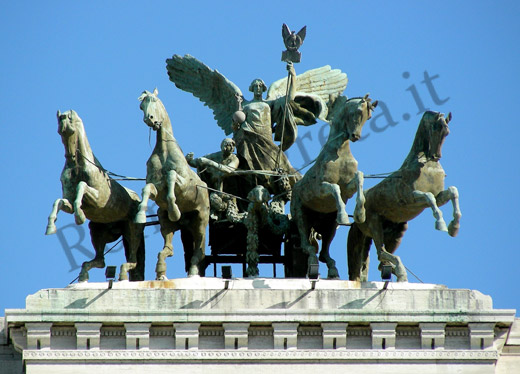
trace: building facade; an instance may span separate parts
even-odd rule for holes
[[[63,289],[45,289],[27,297],[26,309],[8,309],[4,319],[3,350],[0,354],[0,372],[100,374],[107,373],[141,373],[145,370],[155,373],[185,372],[194,373],[241,373],[245,370],[254,370],[255,374],[279,372],[300,374],[326,370],[327,374],[351,372],[360,373],[520,373],[520,321],[515,318],[515,310],[493,310],[491,297],[474,290],[450,289],[440,285],[372,282],[360,283],[340,280],[270,279],[265,278],[247,279],[188,278],[165,281],[115,282],[110,289],[108,283],[89,283],[75,284]]]

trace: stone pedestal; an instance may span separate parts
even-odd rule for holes
[[[90,374],[144,372],[237,373],[252,369],[257,374],[279,372],[301,374],[327,369],[327,374],[351,372],[418,373],[507,373],[520,366],[520,323],[515,320],[515,310],[493,310],[491,298],[477,291],[447,288],[439,285],[396,283],[367,282],[363,283],[335,280],[321,280],[313,286],[308,279],[233,279],[226,287],[226,281],[214,278],[190,278],[165,281],[133,282],[116,282],[110,290],[106,283],[75,284],[63,289],[45,289],[27,297],[26,308],[6,310],[4,333],[15,352],[20,353],[27,373],[61,373]]]

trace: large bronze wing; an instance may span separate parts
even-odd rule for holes
[[[301,74],[296,76],[296,99],[298,102],[298,96],[302,96],[310,98],[314,97],[326,104],[329,100],[330,95],[337,95],[343,92],[347,86],[348,80],[347,75],[338,69],[332,69],[327,65],[320,68],[309,70]],[[267,100],[274,100],[285,95],[287,86],[287,78],[283,78],[271,84],[267,94]],[[318,117],[326,122],[327,114],[327,105],[322,105],[323,108]]]
[[[191,93],[206,105],[212,109],[217,123],[225,132],[227,136],[232,133],[232,115],[238,108],[236,94],[243,96],[241,91],[237,86],[216,70],[213,70],[203,63],[190,55],[183,56],[175,55],[170,59],[166,60],[169,78],[178,88]]]

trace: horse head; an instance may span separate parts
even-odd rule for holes
[[[166,111],[164,106],[161,101],[157,96],[158,92],[156,87],[153,93],[145,90],[138,99],[141,101],[140,108],[144,112],[143,122],[150,127],[155,131],[159,130],[164,122],[168,119],[168,115]]]
[[[361,137],[362,128],[366,121],[370,119],[373,111],[377,106],[378,102],[376,99],[373,103],[368,93],[362,98],[355,98],[347,99],[343,97],[338,98],[341,104],[337,110],[337,114],[333,117],[333,128],[338,126],[338,130],[345,135],[348,140],[354,142],[360,139]],[[338,107],[335,102],[334,107]]]
[[[81,119],[73,109],[62,113],[58,110],[57,114],[58,126],[58,133],[61,137],[66,151],[65,157],[75,161],[77,153],[79,149],[79,141],[84,135],[83,124]]]
[[[418,143],[423,145],[419,151],[423,151],[427,159],[437,161],[442,157],[442,146],[446,137],[449,133],[448,124],[452,118],[451,112],[445,117],[443,113],[431,111],[426,111],[423,116],[420,123],[418,134],[421,138]]]
[[[258,185],[255,187],[248,193],[247,198],[250,202],[252,204],[258,207],[261,206],[267,205],[268,202],[271,196],[270,195],[269,191],[265,187],[261,185]]]

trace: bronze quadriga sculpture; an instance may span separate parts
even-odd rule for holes
[[[254,79],[249,88],[254,97],[248,101],[238,87],[220,73],[189,55],[175,55],[166,61],[168,76],[178,88],[191,93],[212,110],[218,126],[234,138],[225,138],[219,151],[196,159],[192,152],[185,157],[173,134],[170,118],[156,90],[152,93],[146,91],[139,97],[144,122],[157,133],[156,145],[147,163],[146,183],[140,200],[136,193],[123,187],[109,177],[91,151],[81,120],[74,111],[58,113],[59,131],[66,149],[66,163],[62,174],[63,198],[56,200],[49,219],[47,234],[54,233],[58,209],[74,214],[79,225],[88,219],[96,257],[83,264],[79,279],[85,282],[91,267],[104,267],[104,246],[122,235],[128,262],[122,265],[120,279],[126,279],[129,269],[131,280],[144,279],[144,234],[148,199],[154,200],[159,207],[158,218],[164,243],[156,264],[156,279],[166,279],[166,258],[173,255],[172,237],[180,229],[185,256],[185,269],[189,276],[203,275],[207,264],[222,262],[221,255],[234,255],[243,261],[245,273],[251,277],[259,276],[258,264],[267,254],[274,264],[285,260],[286,276],[304,276],[308,267],[322,261],[328,265],[328,278],[340,278],[329,249],[338,225],[350,226],[347,247],[350,280],[367,281],[369,247],[374,241],[380,263],[390,264],[399,282],[407,280],[406,270],[399,257],[394,255],[409,222],[429,206],[434,213],[436,229],[457,235],[461,215],[458,202],[458,191],[454,186],[444,190],[444,171],[440,165],[441,149],[452,116],[429,111],[422,117],[412,149],[400,169],[369,190],[363,191],[364,176],[350,150],[350,143],[360,139],[363,127],[378,104],[367,96],[348,99],[343,93],[348,83],[346,74],[326,66],[297,75],[293,64],[301,61],[299,49],[306,35],[306,26],[296,33],[283,24],[282,35],[287,50],[281,54],[289,75],[275,82],[268,88],[261,79]],[[315,124],[320,119],[330,123],[330,132],[326,143],[304,176],[294,169],[284,151],[290,148],[298,136],[298,127]],[[452,200],[454,210],[452,222],[447,227],[438,207]],[[350,224],[345,203],[356,194],[354,224]],[[213,255],[205,260],[205,235],[208,224]],[[286,203],[290,202],[290,216],[284,212]],[[281,244],[285,242],[285,254],[281,255]]]
[[[461,214],[459,204],[457,188],[452,186],[444,190],[445,173],[439,162],[443,143],[449,133],[448,124],[452,117],[450,112],[446,118],[442,113],[426,111],[421,119],[412,148],[400,169],[389,176],[365,193],[366,222],[355,222],[350,229],[347,244],[349,276],[350,280],[367,281],[368,267],[368,255],[372,240],[376,246],[379,262],[392,264],[392,271],[396,276],[398,281],[407,281],[406,269],[399,257],[393,254],[400,244],[403,235],[407,227],[407,222],[419,215],[425,208],[431,208],[435,219],[435,229],[442,231],[447,231],[450,236],[456,236],[459,230]],[[447,203],[452,200],[453,208],[453,219],[447,228],[439,207]]]
[[[357,169],[358,163],[351,154],[349,142],[360,140],[363,126],[377,105],[377,101],[372,102],[367,93],[366,97],[348,99],[342,95],[335,100],[329,115],[332,119],[329,136],[314,164],[305,174],[303,178],[294,185],[292,194],[291,209],[292,218],[296,223],[300,237],[302,250],[308,257],[308,264],[317,264],[318,260],[315,247],[311,242],[312,230],[319,232],[322,237],[322,246],[319,259],[327,264],[328,270],[328,278],[338,278],[339,274],[334,261],[329,254],[329,247],[338,225],[349,225],[348,215],[345,210],[345,202],[357,192],[357,203],[354,218],[357,223],[365,221],[363,186],[363,173]]]
[[[79,277],[80,282],[88,280],[89,276],[88,271],[92,268],[105,268],[104,255],[105,245],[116,240],[122,236],[127,262],[121,266],[120,280],[128,279],[127,271],[130,271],[130,280],[144,280],[144,224],[134,223],[134,219],[140,200],[139,196],[133,191],[122,186],[111,178],[94,155],[89,144],[82,121],[75,111],[71,110],[63,113],[58,112],[58,130],[65,148],[65,165],[61,175],[63,197],[56,200],[48,220],[46,235],[56,233],[55,221],[59,210],[73,214],[78,225],[83,224],[88,217],[90,221],[89,225],[92,243],[95,250],[95,259],[83,263]]]
[[[142,193],[142,201],[135,221],[143,224],[146,220],[147,200],[152,199],[159,206],[158,215],[162,235],[164,239],[164,245],[158,256],[156,271],[157,279],[166,279],[166,267],[165,258],[173,255],[172,241],[174,232],[180,230],[185,254],[185,266],[189,276],[199,275],[205,253],[205,231],[209,221],[210,205],[206,185],[189,166],[181,149],[173,135],[171,121],[161,100],[157,96],[158,92],[156,88],[153,93],[146,91],[138,98],[141,102],[140,107],[144,114],[143,121],[157,133],[155,148],[147,162],[146,184]]]

